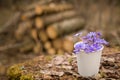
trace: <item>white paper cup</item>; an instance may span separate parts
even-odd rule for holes
[[[85,77],[89,77],[94,75],[98,73],[99,71],[101,57],[102,51],[104,47],[101,48],[101,49],[95,52],[90,53],[86,53],[83,51],[80,52],[76,54],[77,58],[78,72],[81,76]]]

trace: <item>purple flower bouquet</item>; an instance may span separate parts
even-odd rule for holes
[[[74,53],[75,53],[77,57],[78,73],[83,76],[86,77],[92,76],[98,73],[99,71],[100,62],[102,51],[104,47],[103,45],[107,45],[109,43],[107,42],[103,39],[101,37],[101,33],[97,32],[91,32],[89,33],[85,36],[80,37],[79,35],[81,35],[81,33],[76,34],[75,36],[81,39],[83,41],[80,41],[74,44]]]

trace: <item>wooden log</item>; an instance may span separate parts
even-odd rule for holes
[[[72,10],[68,10],[70,11],[66,11],[55,14],[50,15],[36,18],[35,23],[36,27],[40,28],[46,25],[48,25],[52,23],[60,21],[66,19],[74,17],[78,15],[76,11]]]
[[[0,33],[7,32],[8,32],[12,31],[13,33],[14,28],[13,30],[13,26],[16,26],[20,19],[21,12],[20,14],[20,12],[18,12],[14,13],[14,14],[11,18],[10,16],[10,20],[9,18],[8,20],[4,25],[0,27]],[[11,30],[10,31],[10,29],[11,29]]]
[[[54,39],[58,37],[59,36],[71,33],[75,31],[77,31],[83,28],[85,24],[84,20],[80,18],[74,18],[72,19],[71,19],[59,22],[60,23],[55,23],[51,25],[48,26],[46,30],[47,34],[48,34],[49,38]]]
[[[22,48],[22,51],[27,51],[31,49],[34,45],[33,41],[29,38],[26,38],[26,39],[18,43],[12,43],[2,46],[0,46],[0,51],[10,51],[13,50],[11,51],[16,50],[21,50]],[[26,49],[25,46],[28,46]],[[29,47],[29,48],[28,49],[28,47]],[[23,50],[23,48],[24,48],[24,49]]]
[[[24,40],[22,46],[19,47],[19,51],[22,52],[31,51],[32,50],[34,46],[34,42],[29,38],[25,39]]]
[[[39,35],[39,37],[42,42],[46,42],[48,40],[48,36],[44,30],[40,30]]]
[[[56,53],[62,55],[60,54],[64,54],[66,52],[62,49],[58,49]]]
[[[48,5],[38,5],[34,7],[36,8],[29,11],[24,12],[21,16],[21,20],[23,21],[28,20],[31,18],[32,18],[37,15],[42,15],[44,13],[53,13],[62,11],[72,9],[72,6],[68,4],[58,4],[60,5],[55,4],[52,4]]]
[[[37,17],[36,19],[35,17],[35,27],[38,29],[42,29],[44,27],[43,22],[40,18],[41,17]]]
[[[52,41],[52,43],[54,48],[58,49],[62,49],[63,45],[62,47],[63,43],[62,38],[59,38]]]
[[[37,42],[33,49],[34,53],[38,54],[42,53],[42,46],[40,42],[41,41]]]
[[[45,5],[49,4],[52,0],[40,0],[38,3],[38,1],[34,3],[29,5],[22,10],[26,11],[29,11],[35,9],[36,5]]]
[[[21,19],[22,21],[29,20],[29,19],[34,17],[36,13],[33,11],[28,11],[26,12],[25,12],[21,15]]]
[[[37,42],[38,40],[37,28],[36,30],[35,28],[31,30],[31,35],[33,39]]]
[[[23,8],[25,9],[21,9],[25,12],[21,15],[21,20],[24,20],[22,21],[27,20],[34,17],[36,15],[35,10],[36,4],[37,6],[41,5],[42,7],[42,5],[46,5],[50,3],[52,1],[50,0],[41,0],[39,1],[35,2],[37,3],[33,3],[29,5],[26,7]]]
[[[66,36],[63,40],[63,49],[67,52],[71,52],[69,53],[73,52],[74,46],[73,38],[70,36]]]
[[[57,53],[56,52],[55,48],[51,48],[47,50],[47,52],[49,55],[53,55]]]
[[[27,21],[23,22],[18,25],[18,28],[15,32],[15,36],[17,39],[21,39],[24,34],[25,34],[27,30],[31,28],[33,23],[30,21]]]
[[[52,45],[50,41],[48,41],[44,43],[44,47],[46,50],[51,48],[52,46]]]
[[[38,5],[37,7],[36,5],[35,12],[38,16],[39,15],[43,14],[44,13],[52,13],[59,12],[71,9],[73,8],[73,6],[69,4],[52,4],[54,3],[47,5],[42,6],[44,5],[40,6]]]

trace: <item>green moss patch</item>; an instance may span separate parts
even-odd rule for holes
[[[75,56],[67,54],[63,55],[47,56],[40,56],[33,59],[34,60],[27,61],[21,64],[17,64],[12,66],[9,68],[7,73],[10,80],[36,80],[40,79],[39,80],[43,79],[48,80],[66,80],[64,79],[69,80],[69,79],[74,80],[83,80],[87,79],[96,80],[103,79],[107,80],[108,79],[112,79],[119,80],[120,78],[120,64],[119,66],[120,62],[120,53],[115,53],[117,54],[113,54],[103,55],[102,58],[101,64],[100,71],[97,75],[93,77],[85,78],[81,76],[77,73],[77,69],[76,60]]]

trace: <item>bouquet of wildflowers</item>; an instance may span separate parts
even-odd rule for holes
[[[107,45],[108,43],[108,42],[101,38],[101,33],[97,32],[91,32],[89,33],[85,36],[81,36],[81,33],[76,34],[75,36],[78,38],[80,38],[81,41],[78,42],[74,44],[74,53],[76,54],[77,60],[78,71],[79,73],[80,74],[85,77],[92,76],[98,73],[99,71],[100,61],[103,48],[104,48],[103,45]]]
[[[76,34],[75,37],[79,37],[82,41],[77,43],[74,47],[74,53],[77,53],[81,51],[86,51],[84,52],[89,53],[94,52],[102,48],[103,45],[107,45],[108,43],[108,42],[101,38],[101,33],[99,32],[91,32],[89,33],[85,36],[81,37],[81,35],[80,37],[81,33]]]

